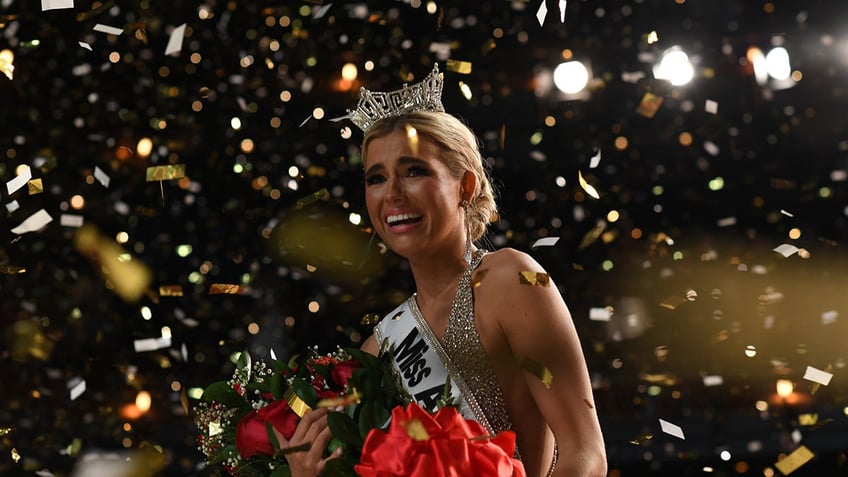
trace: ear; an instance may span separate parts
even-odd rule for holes
[[[473,198],[473,195],[476,190],[477,184],[477,179],[474,173],[470,171],[465,171],[460,181],[461,189],[461,199],[471,202]]]

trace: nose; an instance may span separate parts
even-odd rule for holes
[[[390,202],[394,202],[398,200],[403,194],[403,184],[400,178],[396,177],[391,177],[386,181],[388,182],[387,186],[386,200]]]

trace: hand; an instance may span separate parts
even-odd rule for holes
[[[327,422],[328,409],[319,409],[305,413],[299,422],[292,437],[288,440],[274,428],[274,431],[281,449],[285,449],[310,444],[310,449],[286,453],[285,457],[290,467],[292,477],[314,477],[320,475],[323,471],[327,461],[341,456],[343,452],[339,448],[326,458],[322,458],[332,435]]]

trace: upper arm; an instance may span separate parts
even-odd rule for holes
[[[491,266],[492,281],[486,280],[488,310],[497,320],[516,363],[521,369],[526,383],[537,406],[554,433],[562,452],[570,448],[599,446],[603,450],[603,443],[595,409],[590,379],[578,335],[568,308],[552,280],[544,286],[522,283],[520,273],[526,271],[544,273],[544,269],[528,255],[515,251],[510,251]]]
[[[379,351],[379,347],[376,338],[377,337],[373,334],[367,338],[363,343],[360,348],[361,350],[366,352],[372,355],[377,356]]]

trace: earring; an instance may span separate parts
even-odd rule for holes
[[[466,241],[465,245],[464,258],[466,262],[470,264],[472,259],[472,250],[471,227],[471,209],[469,201],[466,199],[462,199],[461,205],[465,211],[466,235]]]

